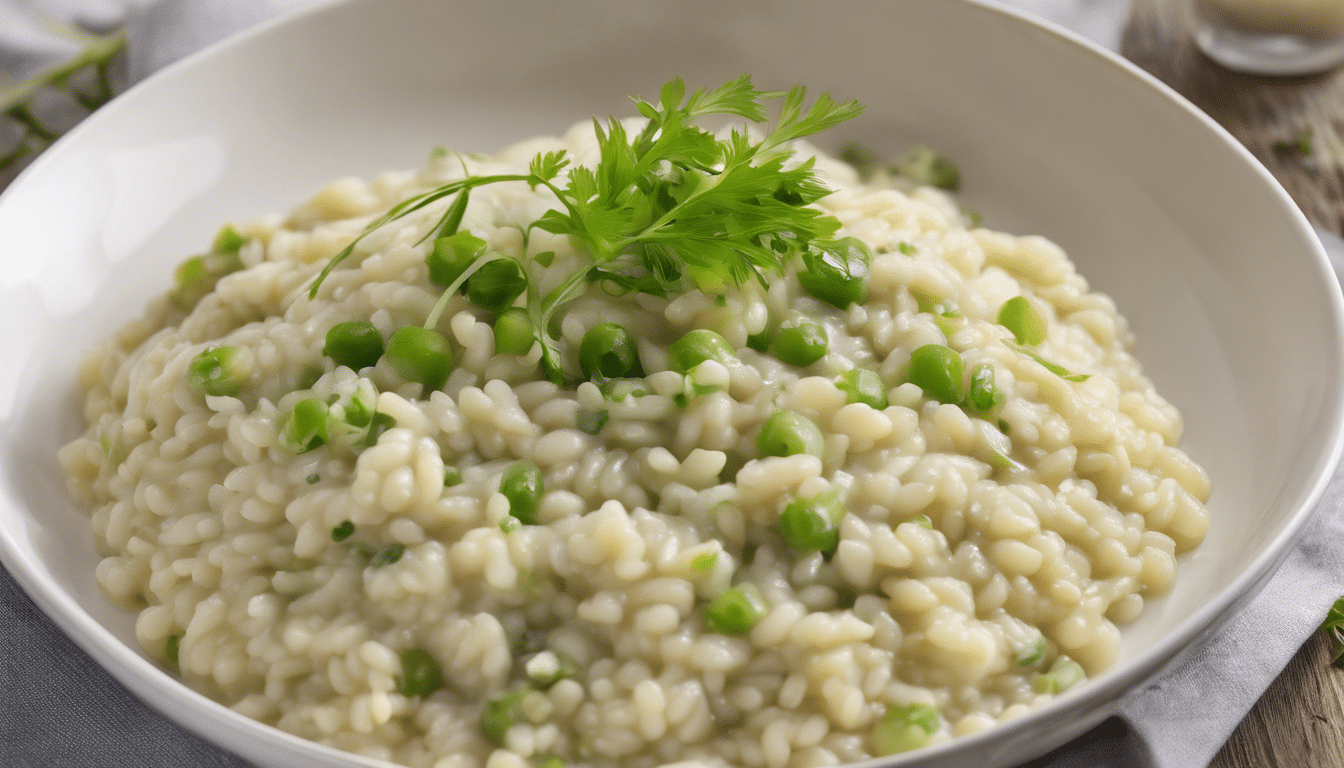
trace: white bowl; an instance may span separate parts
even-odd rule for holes
[[[104,108],[46,153],[0,199],[0,307],[8,332],[0,337],[0,411],[4,473],[0,490],[0,558],[33,598],[75,641],[133,691],[182,725],[263,766],[372,766],[372,761],[317,746],[241,717],[180,685],[135,648],[132,616],[109,605],[94,583],[95,554],[87,516],[68,500],[55,451],[82,430],[76,380],[79,355],[139,312],[147,297],[168,287],[173,265],[202,245],[221,223],[288,208],[333,177],[418,165],[433,144],[488,151],[533,134],[558,132],[591,114],[629,114],[628,94],[651,95],[674,73],[694,84],[714,84],[746,71],[770,89],[801,83],[866,103],[867,112],[822,143],[860,137],[881,152],[929,142],[961,164],[968,203],[998,229],[1047,235],[1063,246],[1094,285],[1112,295],[1140,338],[1139,356],[1158,386],[1186,415],[1186,448],[1214,478],[1210,536],[1182,565],[1174,592],[1124,629],[1122,657],[1110,671],[1024,719],[944,746],[883,761],[924,765],[941,759],[994,767],[1030,758],[1066,741],[1113,712],[1118,701],[1243,604],[1269,576],[1298,535],[1340,452],[1342,316],[1338,287],[1314,234],[1285,193],[1235,140],[1172,92],[1113,55],[1012,12],[968,0],[884,0],[828,3],[560,2],[431,3],[423,0],[356,0],[285,20],[227,42],[161,73]]]

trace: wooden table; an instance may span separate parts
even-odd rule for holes
[[[1344,67],[1319,76],[1283,79],[1235,75],[1199,54],[1188,35],[1177,0],[1132,0],[1132,13],[1122,39],[1121,53],[1182,93],[1230,131],[1276,176],[1315,225],[1341,234],[1344,229]],[[1214,768],[1238,768],[1344,766],[1344,671],[1329,666],[1330,640],[1318,633],[1308,640],[1240,726],[1213,762]],[[1311,130],[1310,155],[1285,146]]]

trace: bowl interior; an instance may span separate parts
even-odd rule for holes
[[[965,184],[964,200],[995,229],[1046,235],[1063,246],[1094,286],[1111,294],[1139,337],[1139,357],[1163,394],[1186,416],[1185,448],[1214,478],[1211,534],[1198,552],[1184,558],[1175,590],[1125,629],[1121,662],[1077,701],[1099,718],[1104,704],[1167,659],[1219,615],[1281,555],[1333,462],[1340,426],[1341,315],[1337,285],[1310,230],[1291,203],[1239,146],[1167,92],[1097,51],[1011,14],[967,1],[929,0],[778,4],[762,2],[425,3],[414,0],[367,0],[342,4],[250,34],[168,70],[110,105],[50,151],[0,198],[0,310],[11,331],[0,342],[0,451],[4,454],[0,507],[0,556],[35,598],[86,648],[141,693],[184,705],[182,718],[207,717],[236,737],[262,730],[185,691],[133,651],[133,618],[107,604],[92,579],[96,562],[86,515],[69,501],[54,453],[82,430],[76,375],[80,353],[138,314],[148,295],[168,288],[173,265],[204,246],[220,224],[287,209],[333,178],[419,165],[433,145],[485,152],[537,133],[556,133],[593,114],[631,114],[626,94],[653,96],[666,79],[680,73],[692,87],[750,73],[768,89],[800,83],[866,104],[864,116],[821,140],[830,149],[857,138],[883,154],[924,142],[957,159]],[[1046,734],[1025,748],[989,736],[950,747],[999,763],[1048,749],[1073,731],[1048,713],[1034,721]],[[344,760],[268,733],[269,753],[229,741],[233,749],[268,765],[282,747],[293,765]]]

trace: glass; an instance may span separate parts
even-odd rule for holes
[[[1200,49],[1213,60],[1235,71],[1268,75],[1302,75],[1323,71],[1344,62],[1344,0],[1190,0],[1192,34]]]

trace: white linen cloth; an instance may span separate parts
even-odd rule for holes
[[[1344,592],[1344,479],[1338,469],[1305,536],[1261,594],[1203,645],[1151,685],[1130,695],[1120,707],[1120,717],[1030,765],[1044,768],[1093,766],[1183,768],[1206,766],[1244,716],[1319,623],[1335,597]],[[190,735],[138,701],[61,634],[0,567],[0,766],[15,768],[160,768],[247,768],[242,760]],[[129,37],[129,76],[133,82],[199,48],[254,23],[319,0],[29,0],[0,0],[0,69],[21,78],[73,55],[69,42],[48,33],[37,20],[44,14],[89,27],[106,29],[125,20]],[[1109,0],[1001,0],[1006,4],[1035,13],[1115,50],[1128,15],[1126,3]],[[1344,242],[1330,233],[1321,233],[1337,273],[1344,272]]]

